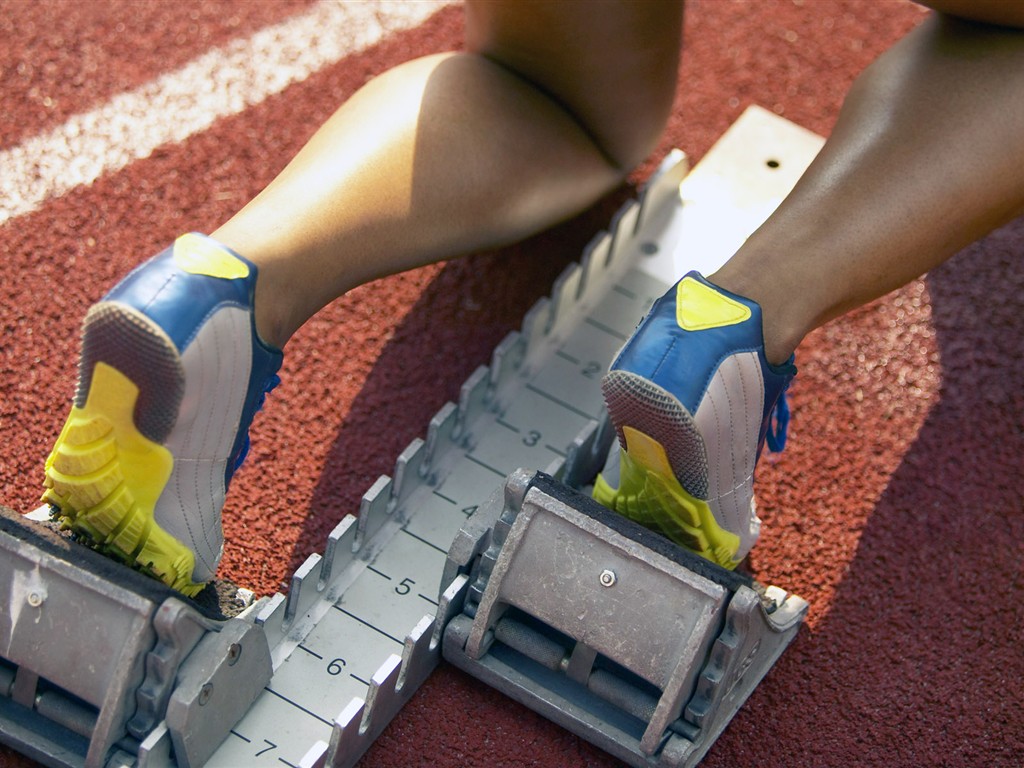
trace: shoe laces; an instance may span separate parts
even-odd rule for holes
[[[766,435],[766,442],[770,451],[777,453],[784,449],[786,442],[790,417],[790,412],[785,390],[782,391],[769,417]]]
[[[272,374],[264,384],[261,392],[257,399],[252,418],[254,419],[256,414],[262,410],[268,393],[277,387],[281,382],[280,376],[276,374]],[[250,424],[246,426],[246,432],[241,449],[234,465],[233,471],[237,471],[239,467],[243,464],[250,450],[251,442],[248,430],[252,423],[250,419]]]

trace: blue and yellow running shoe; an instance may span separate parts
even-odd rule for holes
[[[603,381],[603,393],[621,445],[618,487],[599,475],[593,496],[602,503],[730,570],[744,558],[758,538],[760,526],[753,495],[754,469],[766,439],[771,450],[783,449],[788,418],[784,392],[796,373],[792,358],[782,366],[770,365],[765,357],[760,306],[713,285],[693,271],[657,301],[615,359]]]
[[[254,326],[253,301],[257,271],[253,264],[212,239],[195,233],[180,236],[172,246],[133,271],[88,312],[84,322],[78,384],[73,406],[46,464],[43,500],[52,506],[56,517],[87,544],[162,581],[187,595],[195,595],[214,574],[223,550],[221,511],[229,482],[248,451],[248,429],[267,392],[275,386],[283,354],[260,340]]]

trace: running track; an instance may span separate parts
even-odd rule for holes
[[[752,558],[754,574],[802,595],[812,606],[804,631],[706,758],[707,766],[1020,766],[1024,761],[1024,363],[1024,220],[980,242],[922,280],[813,334],[800,349],[790,447],[759,470],[759,498],[766,531]],[[460,9],[361,4],[318,7],[305,0],[194,2],[5,2],[0,13],[0,361],[0,502],[25,512],[37,506],[42,461],[61,424],[74,386],[78,323],[88,307],[125,271],[187,230],[209,231],[264,185],[337,104],[368,78],[407,58],[460,45]],[[275,592],[398,454],[538,297],[633,189],[624,189],[582,216],[521,246],[407,274],[356,290],[316,317],[289,346],[282,384],[255,425],[253,453],[236,480],[225,516],[229,544],[222,573],[261,592]],[[924,16],[903,0],[706,1],[690,3],[677,110],[656,154],[632,179],[637,183],[673,145],[698,159],[750,103],[759,104],[826,136],[846,90],[858,71]],[[364,759],[365,766],[612,766],[607,756],[445,665],[440,668]],[[0,750],[0,765],[28,766],[24,758]]]

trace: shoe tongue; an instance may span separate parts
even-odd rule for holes
[[[264,405],[267,394],[278,386],[281,382],[280,376],[273,372],[269,377],[264,384],[256,402],[252,417],[254,420],[256,414],[262,410]],[[238,455],[233,464],[232,470],[232,474],[240,468],[246,459],[251,447],[251,441],[247,430],[251,427],[252,418],[249,423],[245,426],[245,434]]]
[[[769,450],[774,453],[778,453],[784,450],[787,440],[790,411],[784,389],[769,417],[765,438]]]

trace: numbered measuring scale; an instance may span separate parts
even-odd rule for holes
[[[381,478],[364,497],[357,522],[348,521],[360,546],[336,586],[316,595],[311,607],[282,622],[288,600],[279,597],[256,617],[273,639],[274,675],[265,691],[211,759],[209,765],[302,765],[316,763],[306,757],[316,742],[329,743],[334,721],[347,701],[366,699],[375,673],[394,655],[401,657],[411,628],[437,612],[441,578],[451,543],[471,515],[520,467],[531,467],[564,479],[575,439],[598,429],[604,414],[599,382],[610,360],[666,283],[632,267],[642,238],[648,251],[671,223],[670,213],[678,204],[677,188],[687,165],[679,153],[669,159],[641,202],[631,201],[616,216],[611,231],[594,237],[580,263],[570,266],[557,281],[551,297],[541,301],[527,314],[522,330],[507,337],[496,351],[491,366],[478,369],[461,388],[459,403],[446,405],[431,422],[426,441],[416,441],[403,455],[393,478]],[[595,457],[577,455],[575,464],[589,463],[591,472],[598,466]],[[299,591],[305,590],[308,578],[303,575]]]

